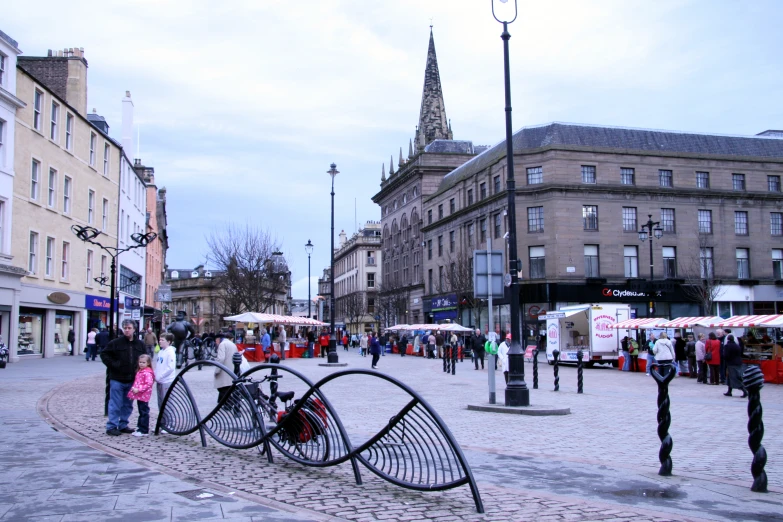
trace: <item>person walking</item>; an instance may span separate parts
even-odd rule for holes
[[[153,368],[156,384],[157,403],[159,411],[162,406],[163,400],[176,375],[176,354],[173,345],[175,339],[172,333],[163,333],[159,339],[160,349],[153,362]]]
[[[710,332],[705,347],[705,360],[707,363],[709,371],[709,384],[714,385],[719,385],[719,372],[721,364],[721,353],[722,349],[721,344],[714,332]]]
[[[482,371],[484,368],[485,352],[485,348],[486,338],[478,327],[475,331],[475,335],[472,337],[473,347],[473,359],[475,370],[479,370],[479,361],[480,361]]]
[[[436,338],[433,332],[431,331],[428,337],[427,357],[428,359],[435,358],[435,354]]]
[[[724,348],[726,336],[726,332],[722,329],[719,329],[715,332],[717,340],[720,342],[720,357],[719,374],[720,384],[726,384],[726,372],[724,354]]]
[[[686,341],[682,337],[680,333],[676,332],[674,336],[674,350],[676,366],[679,376],[682,376],[687,373],[687,364]]]
[[[742,378],[742,350],[733,333],[726,336],[726,343],[724,349],[724,356],[727,375],[727,381],[728,389],[724,396],[732,396],[732,390],[735,388],[742,390],[743,393],[742,398],[747,397],[747,392],[744,386]]]
[[[435,337],[435,341],[437,354],[437,358],[442,358],[443,356],[444,338],[440,331],[437,331]]]
[[[233,356],[238,351],[236,346],[229,337],[227,333],[221,332],[217,334],[216,342],[218,342],[217,355],[215,361],[230,369],[234,369]],[[218,392],[218,403],[220,403],[230,392],[233,381],[232,377],[216,365],[214,370],[213,385]]]
[[[706,348],[705,341],[705,337],[704,333],[699,333],[695,345],[695,357],[698,370],[697,383],[707,384],[707,365],[705,359]]]
[[[265,359],[266,359],[270,356],[271,342],[271,337],[266,328],[261,329],[262,336],[261,340],[262,350],[263,350]],[[217,343],[217,338],[216,341]],[[233,366],[228,366],[231,367]]]
[[[286,356],[285,352],[289,349],[287,341],[287,333],[283,324],[279,326],[278,334],[277,338],[280,349],[280,355],[284,360]]]
[[[686,353],[688,370],[687,376],[691,378],[697,378],[696,357],[695,347],[696,343],[692,333],[688,334],[688,338],[685,349]]]
[[[379,341],[373,331],[370,336],[369,345],[370,343],[370,352],[372,356],[372,361],[371,365],[372,369],[377,369],[377,365],[380,358],[381,352],[381,346]]]
[[[509,363],[508,354],[510,347],[511,338],[511,334],[507,333],[504,340],[498,347],[497,358],[500,363],[502,373],[503,372],[506,384],[508,384],[508,379]]]
[[[307,358],[313,358],[314,356],[315,334],[312,328],[309,328],[307,332],[307,339],[308,345]]]
[[[151,357],[146,353],[140,355],[138,359],[138,367],[134,381],[130,391],[128,393],[128,397],[131,401],[136,399],[139,414],[137,424],[137,429],[131,435],[142,438],[149,435],[149,403],[155,378],[154,373],[151,367],[152,363]]]
[[[420,351],[421,347],[421,338],[419,334],[415,334],[413,342],[413,352],[414,356],[418,355]]]
[[[330,337],[325,328],[321,334],[319,338],[320,348],[320,355],[322,358],[326,358],[328,354],[328,350]]]
[[[158,340],[151,327],[148,327],[144,336],[143,342],[148,355],[153,355],[154,353],[155,346],[158,345]]]
[[[630,371],[630,359],[629,344],[629,340],[628,336],[624,336],[621,342],[621,350],[624,360],[622,371]]]
[[[72,357],[73,356],[75,352],[74,348],[75,338],[75,334],[73,329],[72,326],[69,330],[67,337],[67,341],[69,344],[69,353]]]
[[[346,333],[343,333],[342,340],[342,344],[344,348],[344,351],[349,351],[348,341],[348,337]]]
[[[408,340],[407,336],[404,332],[398,346],[398,348],[400,352],[401,357],[404,357],[406,354],[408,344]]]
[[[639,364],[638,360],[639,348],[638,342],[634,339],[629,339],[629,349],[628,349],[631,360],[629,370],[631,372],[639,372]]]
[[[139,357],[144,354],[144,347],[142,342],[136,338],[134,321],[126,319],[122,323],[122,329],[123,335],[110,342],[100,355],[102,361],[107,368],[109,383],[109,391],[108,418],[106,424],[106,434],[112,436],[118,436],[122,433],[131,433],[135,431],[128,427],[128,420],[132,410],[132,402],[128,397],[128,393],[133,385]]]
[[[359,341],[360,351],[360,355],[364,357],[366,356],[366,354],[368,346],[368,337],[366,333],[363,333],[360,338]]]
[[[675,353],[671,342],[668,338],[666,332],[661,332],[658,339],[653,346],[653,351],[656,359],[659,365],[671,365],[671,371],[676,371],[676,366],[674,366]]]
[[[449,356],[453,361],[457,361],[457,355],[459,350],[458,343],[458,338],[456,334],[452,332],[449,338],[449,343],[451,352],[450,352]]]
[[[85,360],[88,361],[91,359],[94,361],[96,360],[97,350],[97,344],[96,339],[98,332],[97,328],[92,328],[87,335],[87,341],[85,355]]]

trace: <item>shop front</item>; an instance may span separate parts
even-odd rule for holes
[[[84,304],[84,294],[52,290],[48,288],[22,284],[15,342],[10,347],[13,356],[50,357],[70,354],[73,347],[75,354],[83,353],[85,334],[82,322],[85,316]],[[76,339],[73,346],[67,341],[71,331],[73,331]]]
[[[109,315],[111,304],[109,297],[105,296],[99,296],[87,294],[85,297],[85,307],[87,315],[87,330],[94,328],[100,330],[104,328],[108,328],[109,319]],[[117,300],[115,300],[115,307],[117,304]]]
[[[27,273],[24,269],[3,264],[0,264],[0,339],[9,349],[10,355],[9,362],[15,362],[19,360],[16,354],[16,340],[18,336],[18,323],[21,289],[21,278]]]

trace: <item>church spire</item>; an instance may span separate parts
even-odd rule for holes
[[[386,163],[382,164],[382,174],[381,181],[384,182],[386,181],[385,164]]]
[[[439,74],[433,34],[431,28],[425,73],[425,77],[421,104],[419,124],[416,136],[417,151],[422,151],[426,145],[437,139],[453,139],[453,135],[450,129],[450,125],[446,116],[445,107]]]

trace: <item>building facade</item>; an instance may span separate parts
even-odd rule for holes
[[[171,285],[172,300],[170,313],[166,315],[166,325],[171,322],[179,311],[184,311],[199,333],[218,332],[224,323],[223,317],[230,314],[225,313],[222,291],[216,283],[215,278],[218,273],[206,269],[202,264],[193,269],[166,269],[165,274],[165,281]]]
[[[378,327],[376,316],[379,312],[378,289],[382,287],[381,276],[382,255],[381,230],[381,223],[376,221],[368,221],[365,226],[349,239],[343,230],[339,236],[339,246],[335,253],[335,316],[349,333],[368,332]]]
[[[157,233],[157,239],[148,245],[146,249],[145,287],[145,309],[144,313],[146,326],[152,326],[156,331],[161,329],[163,303],[156,301],[155,293],[160,287],[164,280],[166,264],[166,254],[168,247],[166,207],[166,187],[158,189],[155,180],[155,173],[154,168],[143,165],[140,159],[135,159],[133,168],[142,175],[146,190],[146,206],[145,233]]]

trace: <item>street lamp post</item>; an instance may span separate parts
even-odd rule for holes
[[[641,225],[641,229],[638,233],[640,241],[645,242],[649,235],[650,241],[650,247],[649,251],[650,261],[650,283],[651,285],[654,277],[653,268],[653,236],[657,239],[661,239],[664,230],[660,226],[660,222],[656,222],[652,221],[652,215],[648,215],[648,222]]]
[[[311,255],[313,251],[314,246],[309,239],[305,247],[306,252],[308,256],[308,319],[312,318],[311,317],[311,294],[310,281]]]
[[[335,306],[334,283],[335,274],[334,267],[334,183],[335,176],[339,173],[336,168],[336,164],[332,163],[328,172],[331,178],[331,232],[330,237],[331,241],[330,260],[330,329],[329,349],[327,362],[330,364],[337,364],[339,361],[336,348],[335,319]]]
[[[510,87],[509,45],[510,34],[507,27],[517,19],[517,0],[514,0],[513,17],[498,17],[495,8],[495,0],[491,0],[493,17],[503,25],[502,37],[504,50],[505,115],[506,138],[507,174],[509,265],[509,272],[511,277],[510,292],[510,298],[511,346],[508,354],[509,364],[508,382],[505,392],[505,406],[530,406],[529,390],[524,380],[524,352],[521,347],[520,330],[520,289],[518,272],[521,268],[521,264],[518,258],[517,247],[515,200],[515,187],[513,157],[512,128],[512,113]],[[509,0],[497,0],[504,4]]]

